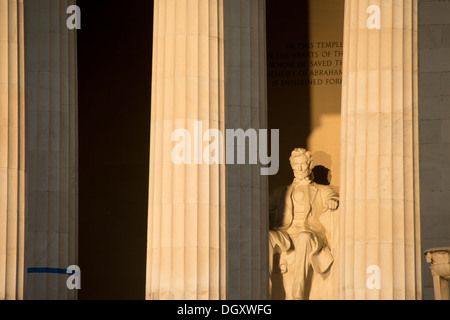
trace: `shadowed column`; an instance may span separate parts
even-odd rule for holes
[[[65,268],[77,262],[77,123],[76,46],[75,31],[68,31],[66,24],[68,6],[76,1],[60,0],[34,1],[0,0],[0,194],[0,299],[60,299],[75,298],[76,292],[67,290],[66,283],[67,277],[56,274],[25,274],[28,268]]]
[[[240,150],[247,155],[245,164],[227,165],[227,273],[227,299],[264,299],[268,297],[268,177],[261,174],[261,165],[250,164],[251,142],[251,136],[243,145],[227,139],[227,145],[234,145],[235,150]],[[226,77],[225,88],[227,129],[258,130],[267,128],[266,17],[266,0],[229,0],[224,2],[225,32],[225,69]],[[258,143],[262,140],[259,134]]]
[[[77,265],[77,215],[78,209],[77,106],[76,45],[76,30],[69,30],[66,23],[69,16],[66,12],[68,7],[76,2],[72,0],[55,0],[37,1],[27,0],[25,4],[25,36],[26,118],[27,123],[26,138],[26,162],[27,178],[25,268],[43,267],[64,269],[71,265]],[[76,290],[68,290],[66,283],[68,276],[54,274],[26,274],[26,299],[70,299],[76,297]]]

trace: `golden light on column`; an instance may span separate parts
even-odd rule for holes
[[[418,175],[417,54],[417,0],[386,0],[381,1],[347,0],[345,10],[342,113],[341,167],[341,221],[340,230],[341,238],[340,293],[342,299],[421,299],[420,260],[419,182]],[[376,17],[382,19],[378,29]],[[380,8],[374,11],[368,7]]]
[[[25,180],[25,130],[24,77],[24,55],[23,46],[24,26],[23,1],[13,0],[0,0],[0,300],[9,299],[23,299],[24,253],[24,234]]]
[[[155,0],[151,129],[147,272],[146,299],[217,299],[225,297],[224,275],[225,263],[224,248],[225,206],[224,201],[225,169],[223,165],[193,164],[173,164],[171,157],[173,145],[171,138],[173,132],[178,129],[185,129],[194,134],[194,122],[200,121],[204,130],[214,128],[223,130],[224,123],[223,32],[223,1],[181,0]]]
[[[191,164],[175,164],[171,156],[175,143],[171,140],[174,130],[187,130],[193,136],[202,136],[206,130],[217,129],[224,135],[226,129],[266,129],[265,40],[265,1],[181,0],[155,0],[150,164],[146,299],[189,299],[266,298],[268,285],[267,266],[267,179],[260,176],[260,166],[241,165],[209,164],[201,161],[201,152],[208,143],[202,141],[192,151]],[[200,124],[203,132],[197,132]]]

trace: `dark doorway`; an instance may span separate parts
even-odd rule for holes
[[[145,299],[145,275],[146,261],[149,152],[153,13],[153,1],[125,2],[102,0],[77,0],[81,11],[81,28],[78,32],[79,147],[79,262],[82,274],[82,288],[79,292],[79,299]]]

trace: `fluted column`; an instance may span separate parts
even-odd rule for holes
[[[263,299],[268,298],[268,182],[267,176],[261,175],[261,166],[250,163],[248,155],[245,164],[227,165],[227,290],[227,299]],[[259,133],[258,140],[265,136],[258,130],[267,128],[267,110],[266,37],[265,0],[225,0],[225,65],[226,83],[225,88],[227,129],[255,130]],[[244,152],[250,154],[250,145],[248,140],[245,145],[241,145],[234,141],[227,140],[227,145],[234,143]]]
[[[379,1],[357,0],[346,0],[345,13],[342,111],[341,172],[341,241],[340,294],[342,299],[421,299],[420,256],[420,228],[419,213],[417,79],[417,0],[387,0]],[[381,28],[368,28],[367,20],[377,11],[367,11],[370,5],[380,6]]]
[[[23,0],[0,0],[0,300],[8,299],[23,299],[24,251],[24,240],[25,174],[25,140],[24,68],[23,33],[24,31]]]
[[[146,299],[217,299],[225,297],[224,277],[221,271],[225,269],[224,240],[225,222],[224,190],[225,180],[224,166],[219,164],[210,165],[203,162],[203,131],[213,128],[222,130],[224,126],[224,93],[223,56],[223,38],[222,1],[186,0],[155,0],[151,125],[149,204]],[[192,142],[186,150],[194,154],[189,160],[192,164],[175,164],[172,160],[172,150],[176,142],[171,142],[172,133],[179,129],[186,129],[192,136],[185,138]],[[200,149],[193,151],[193,140],[194,133],[200,136]],[[195,124],[200,122],[203,130],[197,133]]]
[[[26,217],[25,268],[41,267],[65,269],[71,265],[77,265],[77,209],[78,205],[77,122],[76,30],[68,30],[66,23],[68,16],[66,12],[70,5],[75,4],[75,0],[57,0],[37,1],[27,0],[25,4],[25,33],[26,123],[26,169],[27,173],[26,206]],[[68,276],[56,274],[26,274],[26,299],[70,299],[76,297],[76,290],[68,290],[66,283]]]
[[[150,164],[147,270],[146,299],[224,299],[232,297],[263,298],[266,293],[264,284],[268,282],[266,262],[267,234],[260,230],[267,230],[266,189],[265,179],[256,176],[256,168],[242,166],[242,170],[225,165],[225,153],[221,152],[220,161],[207,164],[202,153],[211,142],[205,140],[204,133],[210,129],[218,129],[225,139],[226,128],[251,127],[258,129],[264,127],[266,102],[263,76],[265,69],[264,36],[264,0],[155,0]],[[191,136],[185,140],[187,149],[191,150],[190,163],[174,164],[172,157],[173,148],[179,141],[172,141],[172,134],[178,129],[186,129]]]

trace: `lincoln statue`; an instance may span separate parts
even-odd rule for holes
[[[326,235],[327,231],[325,227],[320,221],[320,216],[327,211],[336,211],[339,205],[338,194],[329,186],[312,182],[312,154],[304,149],[297,148],[291,153],[290,162],[295,177],[291,185],[278,192],[278,196],[273,196],[271,207],[275,206],[275,212],[272,211],[272,224],[269,236],[269,265],[271,288],[271,293],[275,288],[273,283],[276,274],[291,273],[290,280],[282,279],[284,289],[286,299],[302,300],[307,299],[311,286],[312,272],[323,274],[331,268],[334,261]]]

